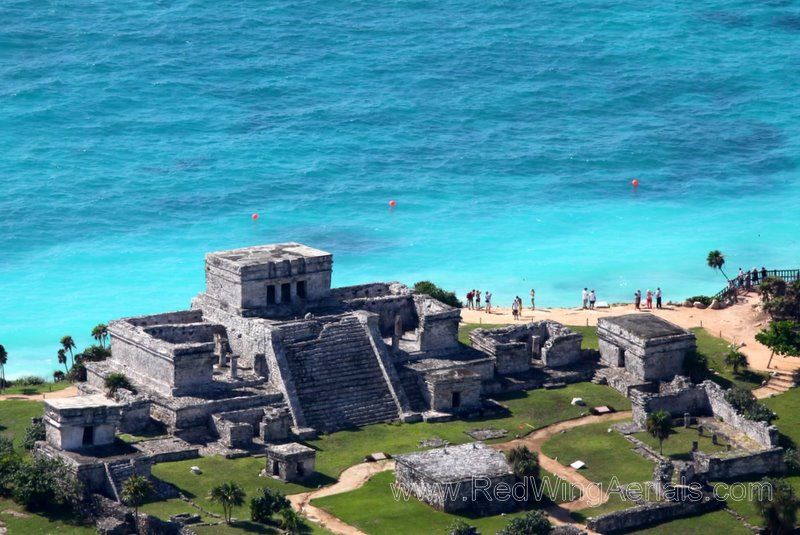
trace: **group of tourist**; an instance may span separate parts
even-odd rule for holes
[[[481,290],[472,289],[466,294],[467,308],[477,310],[482,310],[481,299],[482,294]],[[483,295],[485,302],[485,309],[487,313],[491,313],[492,293],[486,290]]]
[[[649,289],[646,290],[645,297],[645,309],[653,309],[653,299],[655,296],[656,306],[657,309],[662,309],[662,290],[658,286],[655,292],[654,292]],[[637,310],[641,310],[642,293],[638,288],[634,294],[634,305]]]
[[[596,301],[596,293],[594,289],[590,290],[585,287],[582,292],[582,309],[594,309]]]
[[[739,268],[737,277],[729,282],[729,287],[733,289],[743,288],[747,291],[751,290],[753,286],[756,286],[768,276],[768,272],[763,265],[760,271],[755,267],[751,270],[746,272]]]

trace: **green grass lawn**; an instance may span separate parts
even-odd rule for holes
[[[59,382],[46,382],[40,385],[21,385],[17,386],[13,385],[7,388],[3,388],[2,395],[30,395],[54,392],[65,389],[73,384],[68,381],[61,381]]]
[[[511,415],[479,421],[467,421],[459,420],[441,423],[379,424],[368,426],[355,430],[342,431],[321,437],[307,443],[317,450],[317,470],[332,478],[336,478],[343,469],[362,461],[364,456],[374,452],[384,452],[392,454],[403,453],[418,450],[420,441],[432,438],[439,438],[457,444],[473,441],[464,431],[482,427],[493,427],[508,430],[507,440],[527,434],[533,430],[561,421],[578,417],[587,411],[586,407],[574,406],[570,404],[573,397],[582,397],[588,406],[609,405],[618,410],[630,410],[630,402],[610,387],[586,383],[577,383],[561,389],[547,390],[541,389],[525,392],[516,392],[495,396],[496,400],[508,407]]]
[[[691,534],[704,535],[713,534],[740,535],[749,535],[753,533],[728,513],[720,510],[693,517],[678,519],[634,532],[641,535],[658,535]]]
[[[93,525],[83,525],[76,522],[72,517],[61,514],[35,514],[28,512],[10,500],[0,499],[0,521],[6,524],[9,535],[50,535],[54,534],[63,535],[90,535],[98,533]],[[17,514],[10,514],[12,511]]]
[[[313,500],[313,504],[324,509],[344,521],[371,535],[416,535],[422,533],[446,533],[446,528],[459,518],[476,527],[481,534],[493,534],[500,530],[514,517],[524,515],[524,511],[516,512],[511,514],[486,517],[471,517],[449,514],[436,510],[412,497],[407,499],[395,499],[390,485],[395,481],[394,472],[382,472],[373,477],[361,488],[351,492]]]
[[[275,527],[248,521],[238,521],[229,526],[224,524],[209,526],[192,526],[191,529],[198,535],[231,535],[254,534],[278,535],[284,533]],[[330,532],[319,526],[307,521],[303,528],[301,528],[301,533],[305,534],[314,535],[330,534]]]
[[[694,328],[690,330],[697,336],[697,351],[706,356],[709,368],[717,373],[709,373],[708,378],[726,388],[736,385],[749,390],[760,387],[763,381],[767,378],[767,374],[750,370],[735,376],[730,369],[724,365],[725,354],[730,350],[730,342],[714,336],[703,328]]]
[[[700,452],[709,453],[723,452],[727,449],[721,440],[720,444],[714,445],[708,432],[705,432],[703,436],[698,436],[697,427],[693,426],[687,429],[681,426],[677,426],[672,429],[668,439],[663,442],[663,454],[675,460],[689,460],[693,441],[697,441]],[[659,442],[647,432],[635,433],[634,436],[651,447],[656,451],[659,451]]]
[[[21,400],[5,400],[0,402],[0,435],[12,438],[16,448],[21,448],[27,427],[29,426],[32,417],[42,416],[43,412],[43,404],[37,401]]]
[[[579,472],[590,480],[607,486],[614,475],[621,484],[650,481],[654,467],[652,463],[632,451],[632,445],[617,431],[607,432],[610,424],[600,423],[570,429],[553,437],[543,444],[542,451],[551,458],[556,458],[563,465],[567,466],[578,459],[586,462],[586,467]]]
[[[781,433],[784,445],[795,447],[800,444],[800,388],[793,388],[786,392],[760,401],[779,416],[774,422]]]

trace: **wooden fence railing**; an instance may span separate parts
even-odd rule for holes
[[[793,282],[800,279],[800,269],[780,269],[774,270],[758,271],[759,275],[758,281],[752,280],[750,282],[751,287],[756,287],[765,279],[765,273],[767,278],[779,278],[789,282]],[[733,291],[737,296],[740,291],[745,289],[745,282],[744,277],[737,277],[732,279],[733,285],[727,287],[720,291],[711,298],[716,299],[721,299],[731,295]]]

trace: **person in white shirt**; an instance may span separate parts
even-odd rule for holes
[[[492,293],[488,291],[486,291],[484,295],[485,303],[485,309],[487,313],[491,313],[491,305]]]
[[[584,288],[582,292],[582,305],[583,309],[587,309],[588,307],[588,301],[589,293],[587,288]]]
[[[592,289],[589,294],[589,309],[594,309],[595,307],[596,298],[596,294],[594,289]]]
[[[656,301],[656,308],[658,309],[662,309],[662,292],[659,286],[657,289],[655,293]]]

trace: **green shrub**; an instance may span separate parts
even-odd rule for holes
[[[23,442],[23,447],[27,450],[32,450],[34,446],[35,442],[45,440],[46,436],[44,423],[42,418],[32,418],[31,422],[27,428]]]
[[[468,524],[468,523],[461,519],[457,519],[447,528],[446,535],[478,535],[477,528]]]
[[[21,461],[19,456],[14,450],[12,441],[5,437],[0,437],[0,496],[9,496],[11,491],[11,486],[13,478]]]
[[[62,461],[46,458],[35,457],[31,460],[20,463],[12,479],[13,490],[12,495],[14,501],[30,510],[45,510],[50,511],[58,507],[75,506],[82,497],[82,487]]]
[[[13,384],[17,386],[36,386],[44,384],[46,381],[43,377],[30,375],[32,376],[26,376],[20,377],[14,380]]]
[[[551,532],[552,526],[546,516],[540,510],[528,512],[525,516],[515,518],[510,521],[505,528],[498,533],[498,535],[546,535]]]
[[[84,363],[87,362],[97,362],[106,360],[107,358],[111,356],[111,352],[110,348],[105,347],[98,345],[92,345],[88,347],[81,353],[75,356],[76,362]]]
[[[687,300],[693,303],[696,302],[700,302],[707,306],[711,305],[713,298],[709,296],[701,295],[698,295],[687,298]]]
[[[250,502],[251,520],[260,523],[268,523],[272,520],[273,515],[290,506],[289,502],[281,492],[265,487],[260,490],[260,494],[252,498]]]
[[[750,391],[739,387],[735,387],[725,392],[725,399],[741,414],[751,420],[771,423],[777,416],[774,412],[759,402]]]
[[[105,380],[105,387],[107,388],[109,395],[112,395],[120,389],[126,389],[131,391],[135,391],[128,379],[124,374],[115,372],[108,375]]]
[[[71,382],[83,382],[87,380],[87,372],[85,366],[79,362],[75,362],[71,368],[66,378]]]
[[[708,360],[706,356],[696,351],[690,351],[684,359],[683,368],[684,374],[689,376],[694,381],[701,380],[709,374],[708,364]]]
[[[444,290],[433,283],[429,281],[419,281],[414,286],[414,290],[418,293],[427,295],[444,303],[452,307],[461,308],[463,305],[454,292]]]

